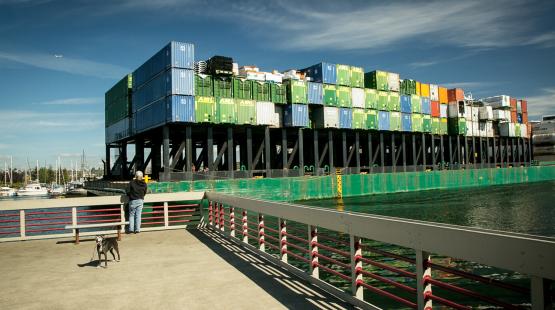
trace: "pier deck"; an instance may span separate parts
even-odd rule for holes
[[[330,295],[292,276],[286,271],[274,266],[217,236],[208,236],[212,233],[199,230],[175,230],[156,232],[144,232],[138,235],[125,235],[120,244],[121,262],[108,261],[108,269],[96,268],[97,257],[89,264],[94,245],[91,237],[85,237],[81,245],[74,245],[71,239],[56,239],[0,243],[0,293],[0,308],[5,309],[182,309],[261,309],[305,308],[341,309],[350,307]]]

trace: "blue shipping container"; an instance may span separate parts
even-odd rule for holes
[[[323,62],[318,64],[317,64],[302,70],[301,71],[306,73],[307,76],[311,78],[313,82],[323,83],[328,84],[336,84],[337,80],[336,68],[336,64],[327,63]]]
[[[323,84],[321,83],[309,82],[307,83],[308,93],[308,103],[311,104],[323,104]]]
[[[351,129],[353,126],[353,112],[351,108],[339,108],[339,128]]]
[[[517,122],[521,124],[522,124],[522,113],[517,113]]]
[[[156,127],[163,126],[166,122],[166,102],[165,98],[152,103],[143,109],[133,114],[133,133],[140,133]]]
[[[431,103],[430,98],[426,97],[421,97],[422,109],[422,114],[431,114]]]
[[[139,87],[161,72],[171,67],[190,69],[194,69],[194,45],[189,43],[184,43],[172,41],[153,56],[133,72],[133,90]]]
[[[151,103],[169,95],[194,95],[194,71],[189,69],[171,68],[157,76],[133,92],[132,99],[132,111],[135,112]]]
[[[412,111],[411,102],[411,98],[410,96],[402,95],[400,97],[400,112],[405,113],[411,113]]]
[[[283,122],[284,126],[289,127],[309,127],[309,119],[308,106],[303,104],[289,104],[284,106],[283,113]]]
[[[189,122],[187,123],[195,122],[195,103],[194,96],[186,96],[174,95],[166,98],[166,121],[170,123],[179,122]]]
[[[412,130],[412,117],[410,113],[401,113],[401,131],[411,132]]]
[[[384,131],[388,131],[390,128],[390,112],[386,111],[379,111],[378,114],[378,129]]]

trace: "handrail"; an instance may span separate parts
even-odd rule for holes
[[[555,241],[544,237],[516,233],[506,234],[500,231],[476,229],[466,227],[396,218],[390,218],[365,214],[342,212],[328,209],[239,197],[213,192],[206,192],[206,198],[223,204],[264,214],[350,234],[355,236],[457,258],[518,272],[532,276],[555,280]]]

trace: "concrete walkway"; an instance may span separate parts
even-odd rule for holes
[[[197,230],[174,230],[176,231],[144,232],[138,235],[126,235],[120,244],[121,262],[109,261],[108,268],[96,268],[97,261],[89,262],[95,245],[91,238],[87,238],[79,245],[57,239],[34,241],[0,243],[0,309],[246,309],[308,309],[312,308],[327,309],[343,309],[349,306],[316,288],[290,275],[280,268],[270,265],[241,248],[222,239],[224,244],[215,241],[205,233]]]

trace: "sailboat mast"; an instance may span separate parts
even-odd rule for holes
[[[10,186],[13,186],[13,156],[10,156]]]

